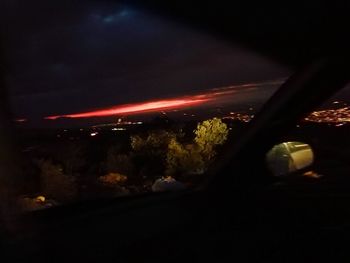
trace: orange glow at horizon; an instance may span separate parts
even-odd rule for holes
[[[97,110],[93,110],[84,112],[68,114],[47,116],[43,119],[50,120],[55,120],[61,118],[82,118],[103,117],[117,115],[128,115],[146,113],[158,111],[174,110],[193,107],[212,102],[224,101],[227,96],[235,94],[238,88],[244,88],[244,90],[254,90],[258,87],[264,85],[275,85],[280,83],[280,81],[268,81],[264,82],[244,84],[220,88],[216,88],[196,95],[165,99],[135,103],[114,106]]]
[[[93,111],[72,114],[51,116],[45,117],[45,119],[50,120],[55,120],[61,118],[81,118],[102,117],[115,115],[122,114],[134,114],[150,112],[161,110],[167,110],[176,108],[181,107],[188,107],[198,105],[211,99],[207,98],[200,98],[200,96],[195,96],[192,98],[172,99],[166,100],[153,101],[147,102],[116,106],[110,108]]]

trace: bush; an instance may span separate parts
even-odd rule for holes
[[[194,133],[196,136],[193,143],[185,145],[179,143],[176,139],[172,139],[169,144],[166,161],[167,165],[166,174],[174,176],[193,174],[202,174],[213,160],[216,154],[216,147],[224,143],[227,139],[228,132],[227,125],[217,118],[213,118],[199,123]]]
[[[129,176],[133,173],[133,164],[130,157],[128,155],[124,154],[118,154],[118,152],[115,147],[111,147],[108,151],[106,160],[105,164],[105,168],[107,173],[118,173],[125,174]]]
[[[228,134],[228,130],[227,125],[217,118],[213,118],[202,122],[197,125],[197,129],[194,132],[196,136],[195,138],[195,142],[198,146],[205,161],[210,161],[216,154],[215,147],[224,143],[227,139]]]
[[[170,141],[176,137],[175,133],[163,130],[159,130],[151,132],[145,137],[135,136],[131,136],[131,145],[133,150],[132,155],[134,167],[138,169],[136,172],[139,176],[143,176],[150,179],[158,178],[164,174],[166,165],[166,158]]]
[[[166,174],[174,176],[174,175],[191,174],[200,174],[204,172],[205,164],[198,148],[196,145],[190,144],[185,146],[181,144],[174,139],[169,143],[167,157],[166,162],[167,160],[167,165]]]
[[[58,201],[66,201],[71,200],[75,197],[77,192],[74,178],[63,174],[63,169],[58,165],[53,164],[51,160],[39,160],[39,167],[41,171],[40,175],[40,179],[41,191],[43,195]]]
[[[127,176],[117,173],[109,173],[109,174],[102,176],[99,177],[99,181],[103,183],[104,185],[109,186],[118,186],[121,184],[125,183],[127,180]]]

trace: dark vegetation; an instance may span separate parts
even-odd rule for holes
[[[158,188],[151,187],[160,180],[171,184],[175,182],[183,187],[194,187],[204,176],[205,171],[218,155],[222,146],[227,139],[230,129],[236,124],[227,124],[218,119],[214,118],[203,122],[173,123],[162,123],[158,121],[153,125],[146,124],[135,127],[129,127],[124,130],[114,130],[110,127],[60,130],[22,130],[20,137],[22,152],[22,170],[26,175],[27,180],[23,185],[22,194],[19,198],[20,202],[25,210],[30,210],[53,205],[74,202],[81,200],[112,197],[149,192]]]

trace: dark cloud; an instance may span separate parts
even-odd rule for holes
[[[60,114],[145,100],[190,94],[208,89],[247,82],[267,80],[288,76],[287,70],[251,52],[164,19],[110,1],[14,1],[7,1],[0,15],[7,26],[3,29],[6,53],[9,62],[7,80],[9,85],[15,112],[19,117],[38,118],[52,114]]]

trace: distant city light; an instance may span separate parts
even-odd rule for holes
[[[112,131],[123,131],[127,129],[124,128],[112,128]]]
[[[90,136],[93,137],[98,135],[98,132],[94,132],[90,133]]]
[[[28,122],[27,121],[27,119],[23,118],[21,119],[15,119],[14,121],[18,123]]]
[[[338,124],[350,122],[350,108],[348,107],[343,107],[341,108],[335,109],[331,109],[315,111],[310,114],[305,118],[304,119],[304,120],[309,122],[326,123],[338,123]]]
[[[123,126],[136,125],[140,125],[144,123],[140,121],[133,122],[131,121],[123,121],[122,117],[121,119],[120,117],[117,122],[118,123],[112,123],[100,124],[92,126],[93,129],[97,129],[109,127],[110,127],[112,131],[114,127],[115,129],[115,126]]]
[[[229,114],[231,115],[221,118],[224,119],[237,120],[243,122],[247,122],[251,121],[251,119],[255,116],[253,115],[244,114],[242,113],[230,112]]]

